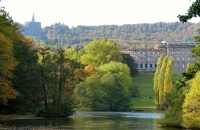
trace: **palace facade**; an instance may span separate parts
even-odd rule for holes
[[[135,49],[128,51],[122,51],[131,55],[135,60],[137,64],[137,69],[138,67],[139,72],[144,73],[151,72],[155,72],[156,68],[156,65],[157,61],[161,54],[168,55],[169,57],[172,56],[174,60],[173,72],[176,73],[185,72],[186,67],[189,62],[192,63],[195,61],[195,58],[191,57],[190,50],[197,44],[194,42],[168,42],[162,41],[164,42],[157,43],[155,47],[151,49]]]

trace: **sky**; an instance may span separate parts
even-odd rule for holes
[[[41,22],[42,27],[49,26],[55,23],[59,23],[67,25],[70,27],[75,27],[79,25],[91,26],[106,25],[115,25],[132,24],[145,23],[168,22],[175,22],[180,20],[176,17],[180,14],[183,15],[188,12],[187,11],[191,5],[194,0],[0,0],[0,6],[3,6],[13,19],[16,22],[23,24],[27,22],[31,21],[34,12],[35,20],[37,22]],[[199,23],[200,18],[195,18],[190,21],[191,22]]]

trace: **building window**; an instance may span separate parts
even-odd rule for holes
[[[182,58],[182,61],[184,61],[184,58]]]
[[[150,58],[148,58],[148,61],[150,61]]]
[[[150,54],[150,52],[147,53]]]
[[[159,55],[159,52],[156,53]]]
[[[154,55],[154,52],[151,53]]]
[[[138,61],[140,61],[140,57],[138,57]]]
[[[190,57],[188,57],[188,61],[190,61]]]
[[[184,50],[184,48],[181,49]]]
[[[151,63],[150,66],[151,69],[153,67]]]
[[[179,52],[177,52],[177,55],[179,55]]]
[[[184,64],[182,64],[182,68],[184,68]]]
[[[135,51],[134,54],[135,56]]]
[[[145,52],[142,53],[145,54]]]
[[[181,53],[184,55],[184,52]]]
[[[157,64],[155,64],[155,69],[157,66]]]
[[[172,56],[174,54],[173,50],[172,52]]]
[[[177,61],[179,61],[179,57],[177,57]]]
[[[137,68],[139,68],[139,64],[137,64]]]
[[[140,55],[140,52],[138,52],[138,55]]]
[[[140,64],[140,68],[143,68],[143,64]]]
[[[190,52],[188,52],[188,55],[190,55]]]
[[[145,64],[145,68],[147,68],[147,66],[149,65]]]

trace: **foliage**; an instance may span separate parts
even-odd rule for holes
[[[84,47],[84,53],[81,57],[81,61],[83,64],[90,65],[97,67],[106,63],[109,63],[111,61],[116,61],[120,62],[122,59],[121,53],[118,46],[111,40],[105,38],[98,40],[94,40],[94,41],[88,44]]]
[[[181,127],[182,119],[182,105],[185,98],[185,93],[187,93],[188,89],[183,81],[175,81],[177,82],[173,82],[173,86],[172,90],[168,93],[166,94],[166,98],[165,98],[168,105],[168,107],[166,111],[165,112],[165,117],[159,121],[161,125],[166,126],[177,127]]]
[[[103,106],[102,99],[103,92],[101,88],[102,88],[100,80],[100,76],[98,75],[93,75],[89,77],[88,77],[83,81],[81,82],[75,87],[74,92],[74,103],[77,109],[78,108],[80,110],[89,111],[93,111],[102,110],[101,106]]]
[[[111,111],[119,111],[128,110],[129,108],[129,96],[128,86],[131,85],[131,80],[129,68],[124,64],[116,62],[111,62],[107,64],[105,64],[97,68],[97,70],[93,67],[88,65],[85,69],[86,75],[87,75],[85,80],[79,83],[75,89],[74,90],[74,95],[76,108],[79,110],[96,110],[100,111],[104,110]]]
[[[158,82],[158,87],[159,93],[158,91],[159,95],[158,97],[159,99],[159,104],[160,108],[158,109],[164,109],[162,108],[164,104],[164,99],[165,101],[164,97],[164,93],[165,95],[164,90],[164,82],[166,79],[165,75],[167,63],[168,62],[168,58],[169,57],[165,56],[162,62],[162,63],[159,75],[158,76],[158,80],[157,78]]]
[[[155,102],[157,105],[157,109],[167,109],[167,105],[165,101],[165,95],[171,91],[172,87],[172,81],[173,59],[171,56],[170,58],[167,56],[161,55],[158,60],[157,64],[157,68],[154,77],[154,84],[155,98]]]
[[[199,5],[200,7],[200,1],[198,0],[196,0],[196,1],[192,3],[192,4],[185,15],[180,15],[178,16],[180,21],[183,22],[187,22],[188,20],[193,18],[194,17],[199,17],[200,15],[200,10]]]
[[[172,76],[173,66],[173,62],[174,62],[172,57],[169,57],[168,61],[167,62],[166,71],[164,77],[165,75],[164,84],[164,94],[170,92],[170,91],[172,88]]]
[[[29,46],[34,43],[26,39],[24,39],[24,41],[15,42],[14,47],[15,58],[17,59],[18,63],[18,64],[13,72],[14,75],[13,82],[14,89],[19,93],[16,99],[15,100],[11,100],[9,103],[10,106],[15,106],[15,111],[17,111],[21,113],[26,112],[31,112],[33,113],[35,108],[40,104],[41,98],[41,94],[42,96],[41,90],[39,86],[40,85],[39,80],[39,73],[38,68],[39,68],[37,60],[38,60],[37,54],[37,50],[34,49]]]
[[[199,112],[200,106],[200,97],[199,99],[200,95],[200,79],[199,81],[200,77],[200,72],[197,72],[195,76],[192,80],[191,82],[191,86],[190,91],[186,94],[186,98],[185,99],[182,107],[183,113],[183,121],[182,125],[185,127],[190,128],[200,128],[200,123],[199,125],[200,120],[199,115],[200,117],[200,110]]]
[[[159,104],[159,89],[158,80],[158,76],[159,76],[162,65],[162,62],[165,56],[163,55],[161,55],[158,60],[157,64],[155,65],[157,66],[156,71],[154,77],[154,84],[155,98],[155,103],[158,104]]]
[[[122,53],[122,59],[123,57],[122,63],[127,64],[127,66],[128,66],[130,70],[130,74],[132,77],[138,73],[137,66],[137,64],[133,58],[133,57],[128,54]]]
[[[105,64],[97,68],[97,70],[101,72],[103,74],[109,73],[108,72],[113,74],[117,74],[120,80],[123,85],[123,86],[127,87],[132,84],[132,80],[131,82],[132,78],[130,76],[130,72],[129,67],[125,64],[118,62],[111,62],[107,64]]]
[[[46,112],[50,111],[50,116],[52,116],[52,112],[53,113],[57,111],[61,111],[57,113],[59,113],[63,116],[61,113],[65,113],[68,115],[64,115],[66,116],[70,115],[70,111],[72,115],[73,113],[73,109],[71,101],[72,101],[71,96],[76,83],[83,78],[83,74],[81,72],[81,66],[75,61],[68,59],[64,52],[66,51],[61,49],[60,49],[55,52],[50,52],[48,48],[46,49],[41,48],[40,50],[39,57],[40,57],[39,61],[41,68],[40,66],[41,80],[41,86],[43,90],[43,95],[45,106],[45,110]],[[66,113],[64,109],[65,105],[67,105],[68,110],[68,114]],[[39,115],[43,115],[41,110]],[[51,108],[50,110],[49,104],[51,104]]]
[[[1,64],[0,68],[1,72],[0,81],[0,104],[2,104],[6,105],[9,99],[13,99],[16,98],[17,94],[16,90],[13,89],[12,80],[13,76],[12,71],[15,67],[17,63],[14,58],[13,48],[13,44],[14,40],[20,40],[21,37],[17,37],[21,35],[21,33],[19,29],[16,24],[15,24],[10,16],[5,10],[5,8],[1,7],[0,8],[0,53],[0,58]]]
[[[113,41],[117,43],[118,46],[120,46],[120,49],[125,49],[140,48],[145,47],[146,44],[151,45],[156,43],[159,41],[194,41],[194,37],[193,36],[197,35],[197,31],[195,31],[199,28],[199,24],[191,23],[185,23],[185,24],[178,22],[171,22],[169,23],[160,22],[156,23],[153,23],[149,24],[145,23],[141,24],[136,24],[114,25],[110,25],[90,26],[86,26],[78,25],[80,26],[70,28],[66,25],[56,23],[50,26],[47,26],[43,28],[44,33],[48,36],[49,44],[47,45],[55,44],[52,42],[56,39],[58,40],[56,41],[62,45],[62,47],[71,46],[76,47],[74,48],[80,49],[88,43],[92,42],[94,38],[95,39],[100,39],[106,37],[113,40]]]

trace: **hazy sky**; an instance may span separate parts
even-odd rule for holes
[[[113,24],[117,25],[128,24],[144,23],[167,22],[172,22],[179,21],[177,17],[180,14],[185,14],[194,0],[188,1],[190,0],[1,0],[0,5],[5,7],[7,12],[12,16],[14,21],[19,22],[23,24],[26,22],[31,21],[33,11],[35,16],[35,20],[42,23],[42,27],[51,25],[57,22],[64,23],[70,27],[80,25],[108,25]],[[194,19],[190,22],[199,22],[200,19]]]

